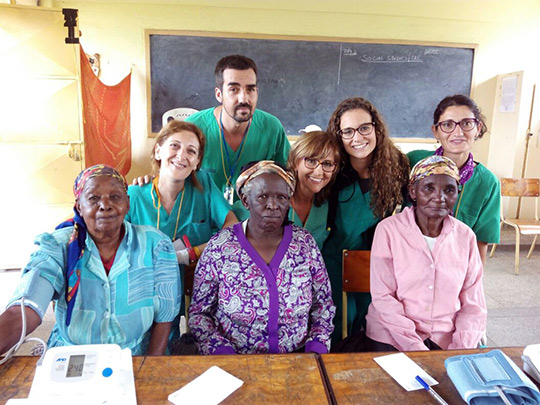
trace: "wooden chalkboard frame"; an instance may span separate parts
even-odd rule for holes
[[[277,35],[208,31],[178,30],[157,30],[149,29],[144,31],[145,41],[146,67],[146,89],[147,111],[147,129],[148,137],[157,137],[157,133],[152,130],[152,103],[151,62],[150,35],[156,35],[179,36],[192,36],[218,38],[247,39],[297,41],[332,42],[356,44],[406,45],[429,46],[449,48],[467,49],[472,51],[471,81],[470,88],[471,97],[474,90],[475,66],[475,58],[479,44],[465,43],[435,42],[431,41],[413,41],[382,39],[371,39],[338,37],[305,36]],[[422,137],[397,137],[393,140],[405,143],[434,143],[435,139]]]

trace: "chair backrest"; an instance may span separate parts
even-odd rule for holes
[[[540,178],[501,178],[501,196],[518,197],[538,197],[540,194]]]
[[[169,110],[163,114],[162,119],[162,126],[165,126],[170,120],[174,120],[183,121],[188,117],[196,112],[198,112],[198,110],[191,108],[177,108]]]
[[[535,219],[538,219],[538,204],[540,193],[540,178],[501,178],[501,197],[535,197],[537,200],[535,206]],[[503,219],[505,216],[501,205],[501,213]],[[520,218],[520,212],[516,212],[516,218]],[[520,204],[518,204],[517,211],[520,211]]]
[[[370,292],[370,258],[371,252],[364,250],[343,250],[342,256],[343,258],[342,272],[343,276],[343,292],[349,293],[352,292]]]

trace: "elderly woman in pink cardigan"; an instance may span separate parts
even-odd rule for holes
[[[414,207],[408,207],[401,213],[383,220],[376,228],[371,257],[371,286],[372,302],[368,310],[366,332],[369,350],[380,351],[396,350],[403,351],[473,348],[477,347],[485,331],[487,314],[482,282],[483,268],[473,231],[466,225],[452,216],[452,210],[459,195],[459,172],[456,166],[450,159],[440,156],[431,156],[419,162],[412,170],[409,187],[409,192]]]

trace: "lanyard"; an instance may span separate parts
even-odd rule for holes
[[[238,163],[243,152],[247,137],[251,122],[251,120],[249,121],[242,139],[240,146],[241,150],[234,163],[232,166],[226,142],[224,132],[224,128],[222,122],[222,118],[223,106],[220,112],[220,131],[222,139],[222,144],[221,155],[224,174],[226,179],[227,185],[232,185],[231,180],[233,176],[236,169]],[[225,148],[227,159],[227,164],[229,168],[229,175],[227,175],[225,167],[225,162],[223,152],[223,148]]]
[[[161,202],[158,187],[159,174],[152,182],[151,195],[154,208],[157,210],[157,222],[156,227],[159,231],[160,225],[160,214]],[[184,182],[184,187],[182,191],[181,199],[178,211],[174,233],[171,237],[173,243],[176,239],[176,235],[178,227],[179,219],[183,201],[186,185]],[[158,199],[158,204],[156,205],[153,193],[154,189]]]
[[[460,195],[456,210],[454,217],[457,218],[457,214],[458,215],[461,203],[461,200],[463,196],[465,188],[465,184],[464,184],[461,192]]]

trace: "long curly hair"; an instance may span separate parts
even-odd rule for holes
[[[345,112],[357,109],[362,109],[370,114],[375,125],[376,143],[369,165],[369,176],[371,184],[371,208],[375,216],[382,218],[391,214],[397,205],[403,202],[409,175],[409,162],[407,156],[397,149],[389,137],[387,128],[380,113],[369,101],[359,97],[345,99],[338,106],[332,115],[328,125],[327,132],[333,136],[339,144],[344,163],[344,169],[354,170],[351,165],[350,158],[344,147],[343,142],[338,132],[341,128],[340,126],[341,118]]]

